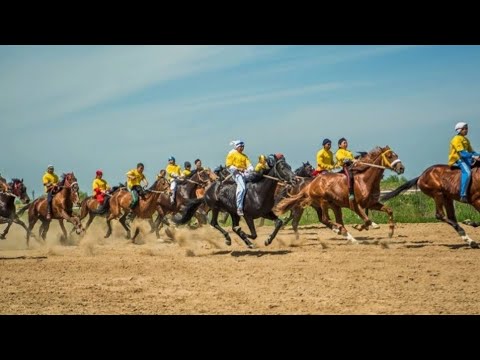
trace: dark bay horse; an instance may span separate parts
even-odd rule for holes
[[[399,174],[403,173],[405,168],[395,152],[387,146],[382,148],[378,147],[366,154],[353,168],[354,178],[354,187],[355,199],[352,210],[359,215],[364,222],[357,230],[369,229],[372,222],[365,213],[365,209],[371,209],[386,212],[389,217],[389,237],[393,236],[394,229],[393,210],[379,202],[380,194],[380,183],[385,169],[390,169]],[[334,231],[342,235],[354,243],[358,242],[345,228],[342,215],[341,208],[350,208],[348,187],[346,176],[341,173],[326,173],[318,176],[297,194],[280,202],[277,206],[276,211],[281,214],[288,210],[298,206],[305,207],[310,205],[320,208],[322,213],[321,222]],[[330,220],[328,212],[329,207],[334,211],[336,223]]]
[[[254,219],[262,217],[275,221],[275,229],[265,242],[265,245],[269,245],[275,237],[284,222],[273,213],[275,188],[276,190],[277,181],[283,181],[290,183],[295,182],[295,175],[283,156],[279,157],[270,154],[267,160],[270,167],[267,175],[276,179],[262,177],[257,181],[251,182],[247,182],[244,203],[244,218],[249,228],[251,235],[246,234],[239,226],[240,217],[237,213],[236,200],[236,184],[233,180],[229,179],[223,182],[218,181],[211,185],[206,191],[204,197],[200,199],[192,200],[185,208],[183,215],[180,219],[174,218],[174,222],[178,224],[184,224],[191,219],[196,210],[201,204],[206,203],[212,212],[212,218],[210,224],[222,233],[226,240],[226,245],[231,245],[231,239],[227,231],[220,227],[217,220],[220,209],[221,210],[228,212],[232,219],[232,229],[245,243],[250,248],[254,248],[253,244],[249,239],[256,239],[257,235],[254,223]]]
[[[129,208],[132,198],[131,193],[126,188],[122,188],[113,194],[110,200],[110,207],[109,214],[107,218],[107,223],[108,229],[105,238],[108,238],[112,232],[111,221],[114,219],[118,219],[127,232],[127,239],[131,239],[131,232],[129,227],[126,222],[128,213],[132,213],[132,220],[136,217],[144,219],[151,219],[152,216],[157,209],[157,200],[162,193],[169,192],[169,184],[164,176],[159,176],[149,189],[145,189],[147,193],[144,198],[140,197],[138,203],[133,210]],[[135,238],[139,233],[139,228],[136,228],[132,241],[135,242]]]
[[[66,220],[74,225],[77,234],[81,234],[83,230],[81,223],[78,217],[73,215],[73,206],[79,202],[79,186],[76,178],[73,172],[64,174],[63,173],[62,178],[58,184],[59,191],[54,196],[52,202],[52,219],[58,219],[64,236],[60,239],[62,243],[67,240],[68,236],[63,221]],[[42,223],[39,229],[39,233],[43,240],[45,241],[51,220],[47,220],[47,198],[43,197],[35,200],[33,202],[19,210],[18,214],[21,215],[24,211],[28,209],[29,227],[27,235],[27,247],[29,244],[29,237],[32,230],[39,219]]]
[[[5,239],[11,225],[14,223],[21,225],[28,233],[29,231],[27,227],[23,221],[19,219],[18,215],[16,213],[15,201],[15,197],[19,198],[23,204],[27,204],[31,201],[27,193],[27,189],[22,180],[15,178],[6,186],[7,192],[0,190],[0,224],[6,223],[8,224],[2,234],[0,234],[0,239]],[[2,187],[3,190],[6,187]]]
[[[436,218],[441,221],[445,222],[453,227],[464,241],[473,248],[479,248],[478,244],[469,237],[461,226],[457,222],[453,200],[459,201],[461,170],[457,168],[452,168],[447,165],[437,164],[428,168],[419,176],[407,182],[391,192],[382,196],[381,201],[388,200],[396,196],[402,192],[416,185],[425,194],[430,197],[435,201],[436,211]],[[472,170],[472,175],[469,190],[467,196],[468,202],[478,211],[480,211],[480,169],[476,163]]]

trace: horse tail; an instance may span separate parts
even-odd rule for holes
[[[390,199],[398,195],[402,192],[412,187],[417,184],[419,177],[417,177],[407,182],[396,189],[380,197],[380,201],[385,201]]]
[[[312,200],[308,194],[305,187],[298,194],[282,200],[278,203],[275,209],[277,213],[282,214],[291,209],[295,207],[299,206],[303,208],[308,206],[311,204]]]
[[[204,201],[204,197],[200,198],[194,199],[188,202],[183,214],[181,218],[179,220],[176,216],[172,217],[174,223],[180,225],[186,224],[191,218],[192,218],[196,211]]]
[[[23,207],[17,212],[17,216],[19,216],[19,217],[23,215],[23,213],[35,202],[30,202],[30,203]]]

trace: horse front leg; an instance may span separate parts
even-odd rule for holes
[[[78,217],[74,216],[70,216],[63,208],[60,212],[59,217],[59,222],[61,218],[61,220],[65,220],[71,223],[72,223],[76,230],[76,234],[80,234],[85,231],[84,230]],[[66,241],[68,234],[67,236],[66,230],[64,231],[65,239]],[[60,222],[61,226],[63,226],[62,222]],[[64,226],[61,230],[63,231],[64,230]]]
[[[130,228],[126,223],[127,216],[129,213],[125,212],[119,219],[119,221],[122,225],[126,231],[127,235],[126,234],[126,239],[131,239],[131,233]],[[133,222],[134,216],[132,219],[132,224]]]
[[[2,234],[0,234],[0,239],[2,240],[6,239],[6,236],[13,221],[11,218],[0,217],[0,223],[7,223],[7,226]]]
[[[60,239],[61,244],[64,245],[65,245],[68,237],[67,232],[67,231],[64,224],[63,219],[59,219],[59,223],[62,231],[63,233],[62,237]]]
[[[270,211],[269,213],[265,215],[265,219],[266,218],[270,220],[274,220],[275,222],[275,226],[274,230],[270,235],[265,241],[265,246],[266,246],[270,245],[283,225],[283,221],[274,214],[273,211]]]
[[[392,238],[394,233],[395,225],[394,217],[393,216],[393,212],[391,208],[385,205],[378,202],[377,203],[371,206],[369,206],[369,209],[380,211],[387,213],[388,216],[389,232],[388,234],[389,238]]]

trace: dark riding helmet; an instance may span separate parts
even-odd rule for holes
[[[187,161],[184,163],[184,167],[186,167],[184,168],[191,167],[191,163]]]
[[[325,138],[322,143],[323,147],[324,146],[329,143],[331,144],[331,140],[327,138]]]

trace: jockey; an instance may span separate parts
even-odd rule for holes
[[[197,158],[194,162],[195,165],[195,169],[192,170],[191,175],[192,176],[197,172],[204,170],[204,168],[202,166],[202,162],[201,160]]]
[[[455,127],[455,131],[458,133],[452,139],[450,143],[449,159],[448,166],[457,167],[461,169],[460,202],[468,203],[467,194],[467,188],[471,178],[471,172],[472,160],[479,161],[480,153],[474,151],[466,135],[468,134],[468,124],[464,122],[458,122]]]
[[[93,195],[97,201],[100,205],[95,212],[99,214],[103,214],[108,208],[108,203],[110,198],[107,193],[108,190],[110,190],[110,186],[108,185],[107,181],[102,178],[103,174],[102,170],[96,170],[96,177],[93,181],[92,185]]]
[[[347,140],[344,138],[338,139],[338,144],[339,148],[335,154],[336,160],[335,167],[342,167],[344,172],[347,177],[347,179],[349,186],[349,200],[352,201],[354,200],[354,184],[353,182],[354,180],[351,166],[356,163],[357,160],[354,157],[351,151],[347,150],[348,144]]]
[[[335,168],[334,162],[334,158],[333,154],[331,150],[331,140],[327,138],[322,141],[323,148],[318,151],[316,156],[317,162],[316,174],[323,174],[327,173],[331,171]]]
[[[58,176],[54,172],[54,166],[49,164],[47,170],[43,176],[42,181],[45,188],[45,192],[47,193],[47,212],[46,219],[51,221],[52,215],[52,204],[53,196],[58,192],[58,188],[57,183],[58,185],[59,180]]]
[[[180,166],[175,164],[175,159],[172,155],[168,159],[168,164],[166,168],[167,178],[170,182],[170,188],[171,192],[170,199],[171,206],[175,204],[175,200],[176,190],[177,184],[176,179],[181,176],[181,170]]]
[[[264,171],[269,169],[269,167],[267,161],[267,157],[263,154],[259,156],[258,162],[255,167],[255,172],[261,174],[263,174]]]
[[[184,169],[181,173],[181,176],[185,178],[191,177],[193,175],[191,169],[191,163],[187,161],[184,164]]]
[[[243,154],[244,146],[245,146],[244,142],[240,140],[231,141],[230,145],[232,145],[235,147],[227,154],[226,161],[226,166],[229,171],[232,175],[237,185],[236,192],[236,197],[237,213],[240,217],[244,215],[243,210],[243,205],[246,187],[245,186],[245,181],[244,177],[250,172],[255,171],[247,155]]]
[[[144,191],[140,184],[143,180],[146,186],[148,186],[148,181],[143,173],[144,169],[144,163],[138,163],[136,169],[131,170],[126,173],[127,177],[127,187],[130,192],[132,197],[132,201],[129,208],[133,209],[137,205],[139,197],[144,195]]]

